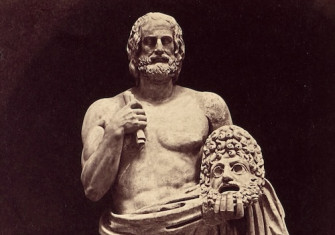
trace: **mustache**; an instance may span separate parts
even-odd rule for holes
[[[162,62],[164,63],[168,63],[170,61],[170,57],[166,55],[162,54],[164,55],[156,56],[158,55],[150,56],[149,58],[152,63]]]
[[[164,55],[156,55],[146,56],[142,56],[138,58],[138,65],[140,66],[144,66],[153,64],[161,62],[162,63],[167,63],[171,64],[173,61],[173,59],[172,58],[168,56],[163,54]]]

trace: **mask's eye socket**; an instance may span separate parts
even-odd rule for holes
[[[157,41],[157,38],[155,37],[145,37],[143,40],[143,44],[148,46],[152,46],[156,45]]]
[[[224,172],[224,170],[222,166],[218,165],[219,166],[215,166],[213,170],[213,173],[214,177],[218,177],[222,176],[223,172]]]
[[[172,43],[172,38],[169,36],[163,36],[161,39],[161,41],[163,45],[167,45],[171,43]]]
[[[232,172],[234,172],[236,174],[240,175],[246,173],[248,171],[246,166],[242,164],[238,163],[237,163],[233,165],[232,168]]]

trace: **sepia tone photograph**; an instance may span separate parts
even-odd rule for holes
[[[305,234],[331,235],[335,229],[332,221],[335,204],[333,193],[335,163],[333,157],[335,106],[335,4],[332,0],[246,1],[177,1],[89,0],[50,1],[2,0],[0,4],[0,147],[0,234],[137,234],[141,235],[152,234],[283,235]]]

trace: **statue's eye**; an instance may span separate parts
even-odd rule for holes
[[[166,45],[171,43],[172,42],[172,38],[169,36],[165,36],[161,38],[161,41],[163,45]]]
[[[223,166],[217,166],[215,167],[214,167],[213,171],[214,177],[218,177],[222,176],[222,175],[224,171],[225,170],[221,167]]]
[[[237,164],[239,163],[235,164],[232,166],[232,171],[237,174],[245,174],[243,173],[247,172],[247,170],[246,166],[242,165],[244,164]]]
[[[145,37],[143,40],[143,44],[145,45],[152,46],[156,45],[157,39],[156,37]]]

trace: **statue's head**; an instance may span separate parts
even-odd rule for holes
[[[219,196],[227,192],[232,192],[234,196],[242,197],[243,205],[247,206],[258,200],[259,195],[261,195],[264,182],[265,171],[263,158],[261,153],[261,149],[252,136],[247,131],[237,126],[231,125],[229,126],[224,126],[214,131],[207,139],[203,148],[203,152],[201,168],[201,178],[200,182],[202,198],[206,198],[207,207],[212,207]]]
[[[183,41],[181,28],[173,17],[160,13],[149,13],[137,19],[132,28],[128,41],[127,48],[128,58],[130,62],[129,67],[131,73],[135,78],[138,86],[140,73],[150,78],[159,80],[162,77],[171,77],[174,83],[177,81],[181,68],[185,53],[185,46]]]

